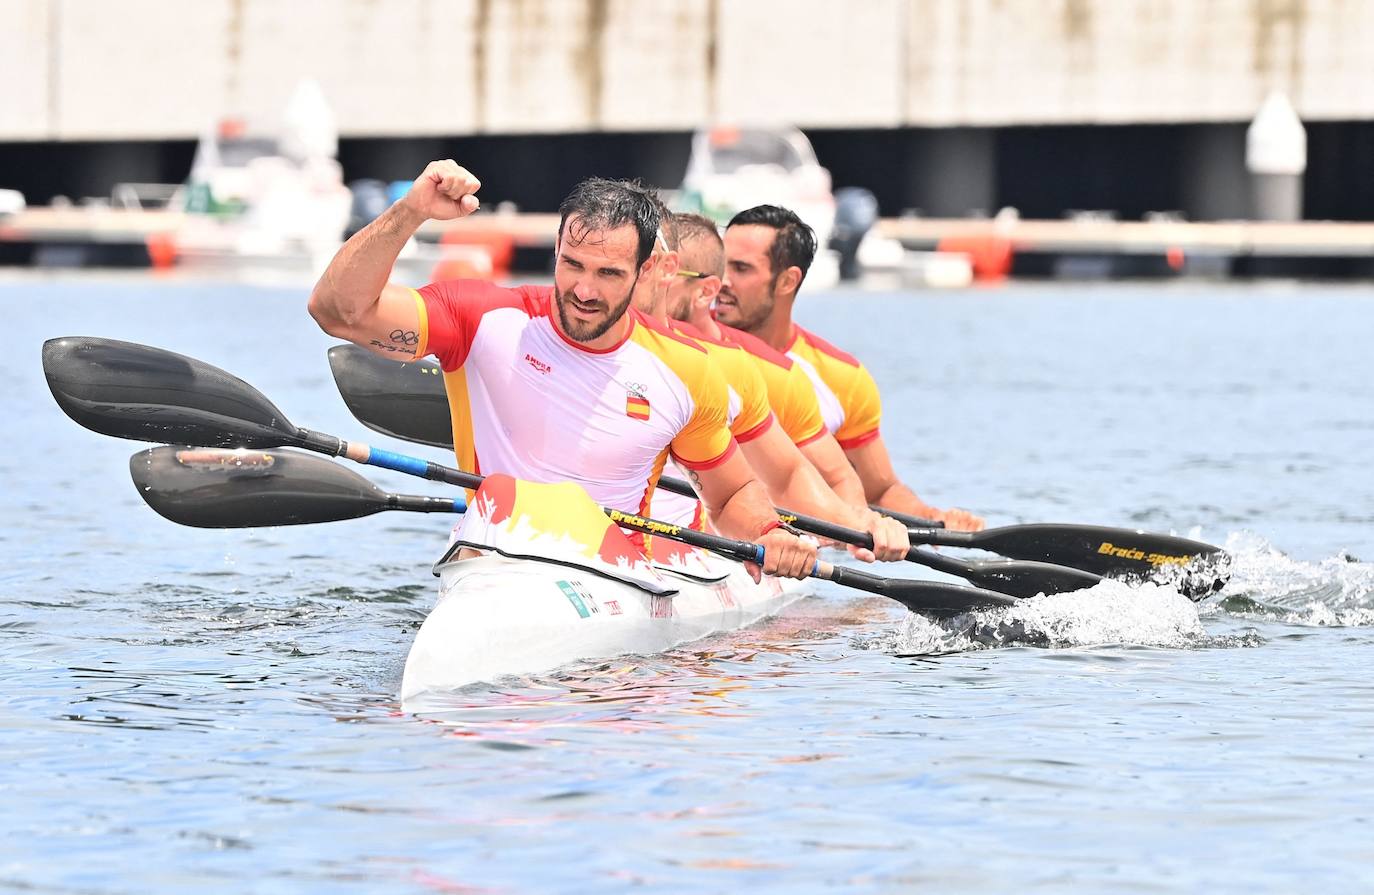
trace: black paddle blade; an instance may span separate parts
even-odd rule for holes
[[[328,358],[337,387],[348,408],[361,423],[374,430],[400,439],[448,449],[453,447],[451,414],[441,368],[435,361],[427,360],[404,363],[387,359],[356,345],[339,345],[328,350]]]
[[[1112,527],[1068,524],[1026,524],[986,530],[970,534],[933,531],[913,531],[913,541],[985,549],[1015,558],[1069,565],[1101,575],[1130,580],[1147,580],[1174,585],[1193,599],[1199,599],[1220,588],[1229,580],[1230,557],[1225,551],[1211,545],[1175,536]]]
[[[295,431],[282,412],[252,386],[211,365],[173,352],[128,342],[91,337],[66,337],[45,341],[41,355],[46,379],[57,403],[76,423],[99,433],[141,441],[224,447],[275,447],[295,442]]]
[[[130,459],[130,472],[138,492],[145,502],[163,517],[180,524],[200,528],[250,528],[335,521],[371,515],[387,508],[387,495],[363,477],[324,458],[296,452],[160,447],[137,452]]]
[[[960,575],[976,586],[1018,597],[1033,597],[1040,594],[1054,594],[1071,592],[1093,587],[1102,580],[1102,575],[1044,562],[1012,560],[968,561],[962,569],[946,569],[953,574]]]
[[[885,578],[842,566],[833,566],[826,578],[838,584],[881,595],[902,603],[914,612],[939,616],[956,614],[975,610],[1010,606],[1018,602],[1014,598],[987,590],[950,584],[897,578]]]

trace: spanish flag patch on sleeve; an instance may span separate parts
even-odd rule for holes
[[[650,419],[650,406],[649,401],[645,397],[632,393],[628,393],[626,400],[626,408],[625,412],[628,417],[646,421]]]

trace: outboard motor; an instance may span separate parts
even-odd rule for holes
[[[829,246],[840,254],[839,271],[842,280],[853,280],[858,278],[860,272],[857,257],[858,248],[864,237],[878,220],[878,204],[873,192],[859,187],[846,187],[835,191],[835,216],[834,227]]]

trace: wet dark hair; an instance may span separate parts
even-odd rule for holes
[[[590,232],[615,229],[629,224],[635,227],[638,238],[637,267],[643,264],[653,250],[653,246],[660,223],[660,214],[655,198],[641,184],[593,177],[578,183],[560,205],[560,237],[569,236],[576,242],[582,242]],[[578,218],[576,225],[581,235],[564,233],[568,219],[573,216]]]
[[[628,184],[629,188],[643,191],[659,213],[659,223],[657,234],[661,234],[667,249],[674,252],[680,250],[680,243],[675,225],[672,219],[673,215],[661,198],[657,190],[643,185],[636,180]]]
[[[813,230],[791,210],[773,205],[758,205],[740,212],[730,220],[728,227],[744,225],[760,225],[775,229],[775,235],[768,252],[774,283],[781,272],[792,266],[799,267],[803,281],[817,252],[817,241]]]

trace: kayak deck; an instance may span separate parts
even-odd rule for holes
[[[441,564],[436,570],[441,580],[438,600],[417,634],[407,658],[401,691],[402,701],[508,675],[546,671],[579,660],[661,652],[711,634],[745,627],[777,612],[808,592],[805,582],[766,577],[756,585],[740,565],[721,561],[721,572],[729,571],[719,582],[709,583],[667,573],[678,593],[662,597],[624,583],[565,566],[490,554]]]

